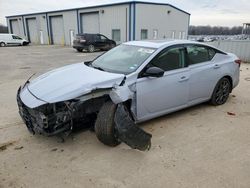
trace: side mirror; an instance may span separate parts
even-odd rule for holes
[[[148,68],[147,68],[143,75],[145,77],[162,77],[163,76],[165,71],[162,69],[158,67],[150,67]]]

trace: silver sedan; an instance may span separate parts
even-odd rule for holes
[[[18,91],[17,98],[20,114],[30,132],[48,135],[54,135],[69,132],[77,125],[86,126],[93,122],[97,138],[106,145],[115,146],[123,142],[136,149],[145,150],[150,148],[151,140],[151,134],[147,133],[138,127],[138,123],[201,103],[209,101],[214,105],[223,105],[227,100],[229,95],[239,82],[239,69],[241,62],[237,56],[201,43],[179,40],[163,41],[133,41],[122,44],[107,52],[91,62],[87,62],[70,65],[54,70],[25,83]]]

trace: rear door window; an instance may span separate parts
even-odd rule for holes
[[[190,65],[197,64],[210,61],[212,60],[216,53],[217,52],[213,49],[205,46],[195,45],[191,45],[186,47],[187,51],[187,56],[188,64]]]
[[[95,40],[97,41],[101,41],[101,36],[99,35],[94,35]]]
[[[83,35],[76,35],[76,39],[78,40],[83,39],[85,39],[85,36]]]

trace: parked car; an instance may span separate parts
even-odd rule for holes
[[[90,34],[84,33],[86,34],[77,34],[76,37],[73,42],[73,48],[74,48],[79,52],[83,52],[81,51],[86,50],[90,52],[94,52],[96,49],[105,50],[109,50],[115,47],[116,46],[116,42],[112,40],[101,34]]]
[[[124,43],[105,53],[93,61],[65,66],[42,75],[32,81],[28,81],[18,90],[17,99],[20,114],[31,133],[38,133],[46,135],[52,135],[71,130],[77,122],[83,125],[91,119],[95,119],[95,131],[98,139],[105,144],[111,146],[116,146],[122,141],[134,148],[142,150],[150,148],[151,135],[139,128],[136,124],[185,108],[208,101],[214,105],[221,105],[225,103],[232,91],[239,83],[239,69],[241,62],[236,55],[224,52],[209,45],[196,42],[181,40],[171,40],[167,41],[136,41]]]
[[[201,37],[196,40],[198,42],[204,42],[204,37]]]
[[[27,40],[20,37],[14,34],[4,34],[6,33],[2,34],[1,32],[0,37],[0,47],[3,47],[9,45],[22,45],[24,46],[29,44],[29,40],[28,42]]]

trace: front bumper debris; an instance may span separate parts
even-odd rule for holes
[[[72,126],[72,116],[70,110],[63,112],[54,112],[54,113],[50,115],[46,115],[36,109],[33,109],[28,107],[24,104],[20,98],[21,86],[18,90],[17,95],[17,102],[19,110],[19,113],[22,119],[26,125],[29,131],[33,134],[37,133],[40,134],[47,136],[52,136],[65,131],[71,130]]]
[[[117,133],[118,138],[129,146],[134,149],[137,149],[142,151],[149,150],[151,147],[151,141],[152,135],[146,132],[137,126],[131,118],[129,113],[125,106],[119,103],[115,114],[114,121],[116,125]]]

